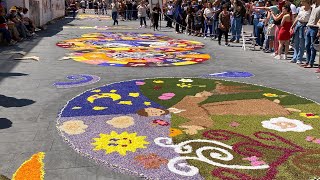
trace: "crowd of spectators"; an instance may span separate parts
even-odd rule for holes
[[[0,33],[2,34],[6,44],[9,45],[14,45],[18,42],[25,41],[23,40],[28,40],[36,36],[35,31],[36,27],[32,20],[28,17],[28,9],[26,8],[18,7],[14,6],[10,8],[8,13],[6,14],[4,7],[0,7]]]
[[[219,45],[221,45],[221,39],[223,34],[225,37],[225,45],[229,47],[229,42],[239,43],[242,34],[243,24],[253,24],[253,37],[255,37],[256,45],[266,53],[272,53],[273,58],[287,60],[291,63],[296,63],[305,68],[313,68],[315,63],[316,52],[319,48],[318,39],[320,35],[319,27],[320,23],[320,0],[302,0],[296,4],[291,0],[252,0],[248,2],[240,0],[216,0],[204,3],[202,0],[196,1],[179,0],[173,1],[171,0],[163,6],[163,10],[167,23],[167,27],[173,28],[173,23],[175,23],[175,29],[176,33],[184,33],[195,36],[217,40]],[[288,54],[290,47],[294,50],[293,58],[289,58]],[[320,67],[319,67],[316,72],[320,73]],[[227,36],[231,33],[231,39]]]

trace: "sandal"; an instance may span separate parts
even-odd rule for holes
[[[304,66],[304,68],[313,68],[313,66],[311,65],[307,65],[309,66]]]

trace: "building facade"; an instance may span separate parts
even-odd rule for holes
[[[8,10],[10,7],[15,6],[25,7],[29,9],[29,18],[33,20],[37,26],[41,26],[45,24],[51,20],[61,17],[65,15],[65,0],[1,0],[5,2]]]

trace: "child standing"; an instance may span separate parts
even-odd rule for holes
[[[196,8],[194,21],[195,31],[195,36],[201,37],[201,33],[200,31],[203,25],[202,23],[203,15],[201,10],[197,10],[197,8]]]
[[[228,39],[228,34],[230,27],[230,13],[228,12],[228,8],[226,4],[225,3],[222,7],[222,11],[219,15],[219,22],[218,29],[219,33],[218,40],[219,45],[221,45],[221,39],[223,33],[225,37],[225,45],[228,46],[229,46]]]

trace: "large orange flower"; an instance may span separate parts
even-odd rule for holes
[[[23,163],[13,175],[12,180],[43,180],[45,172],[44,171],[44,165],[43,161],[45,154],[44,152],[40,152],[36,154],[35,154],[28,160]]]

